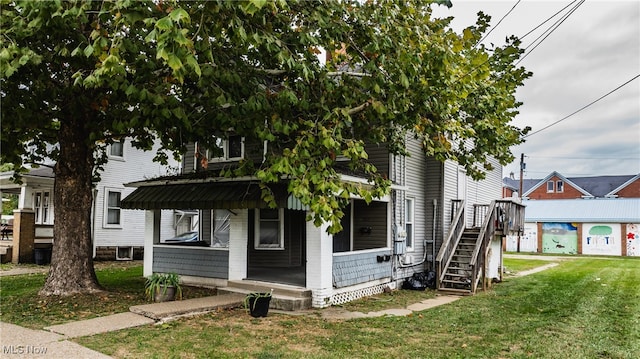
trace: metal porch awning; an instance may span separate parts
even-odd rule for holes
[[[258,184],[249,182],[211,182],[207,183],[192,183],[143,186],[137,188],[129,195],[121,201],[121,209],[143,209],[147,210],[168,209],[234,209],[267,208],[267,204],[262,198],[262,190]],[[279,207],[286,207],[288,196],[286,184],[277,184],[269,186]]]

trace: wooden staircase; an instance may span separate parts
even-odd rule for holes
[[[437,289],[446,292],[453,292],[459,294],[475,294],[479,284],[485,289],[487,278],[486,271],[491,241],[498,236],[521,232],[524,227],[524,205],[510,200],[497,200],[488,205],[474,205],[473,224],[468,229],[466,225],[465,206],[464,201],[454,201],[452,211],[453,215],[448,235],[441,245],[436,261]]]
[[[463,232],[456,248],[453,253],[449,266],[446,267],[439,290],[444,291],[467,293],[470,292],[472,280],[472,268],[470,263],[476,244],[480,230],[476,229],[468,229]]]

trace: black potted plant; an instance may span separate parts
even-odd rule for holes
[[[267,317],[268,312],[273,290],[270,292],[259,292],[251,293],[246,296],[244,300],[244,307],[249,310],[251,316],[256,318],[259,317]]]
[[[157,302],[164,302],[182,298],[182,291],[179,276],[175,273],[154,273],[147,278],[145,285],[145,293],[148,299]]]

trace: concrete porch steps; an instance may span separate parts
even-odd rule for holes
[[[311,308],[312,304],[312,295],[311,291],[305,288],[283,284],[246,280],[239,281],[228,281],[226,287],[221,287],[217,288],[218,294],[229,293],[236,293],[244,295],[256,292],[272,292],[272,297],[269,308],[273,309],[288,311],[297,311]]]

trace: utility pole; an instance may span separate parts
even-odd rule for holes
[[[524,153],[521,154],[520,163],[520,169],[519,188],[519,197],[522,198],[523,190],[523,175],[526,165],[524,162]]]
[[[526,165],[524,162],[524,153],[521,153],[520,162],[520,168],[519,189],[519,196],[522,201],[523,193],[523,175]],[[517,239],[517,242],[516,247],[518,254],[520,251],[521,237],[519,232]]]

